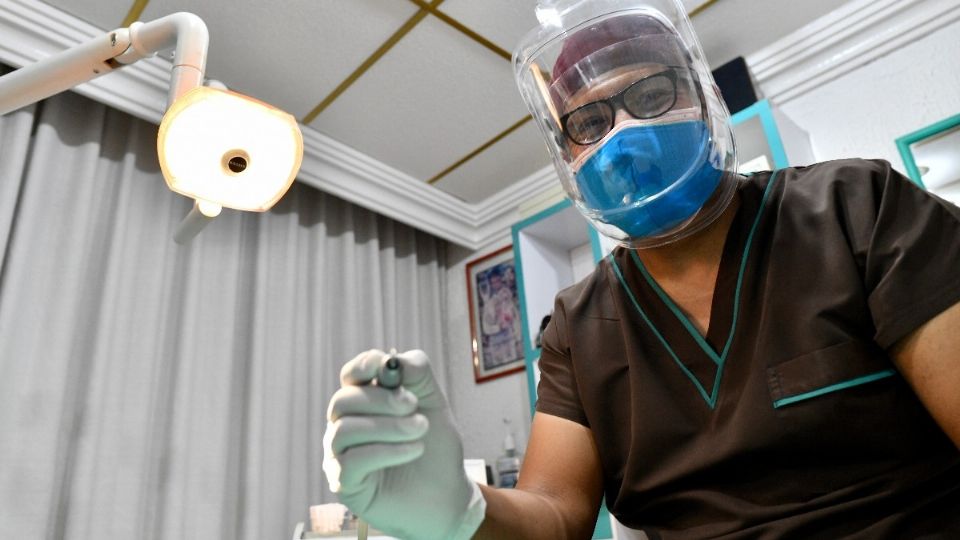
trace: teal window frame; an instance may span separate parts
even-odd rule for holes
[[[905,166],[908,177],[921,187],[925,189],[920,172],[913,155],[910,146],[915,143],[937,135],[960,125],[960,113],[934,123],[896,139],[895,143]]]

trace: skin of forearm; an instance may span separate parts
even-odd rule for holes
[[[492,540],[505,538],[531,540],[543,539],[548,540],[590,538],[593,530],[593,523],[589,520],[579,520],[568,512],[561,511],[559,503],[545,495],[519,489],[501,489],[480,485],[481,491],[486,501],[486,510],[484,522],[474,536],[474,540]]]

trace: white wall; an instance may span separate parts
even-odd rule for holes
[[[847,157],[880,158],[887,160],[899,171],[906,173],[894,139],[960,112],[960,20],[941,28],[903,47],[783,103],[777,103],[781,110],[810,135],[816,158],[821,161]]]
[[[447,304],[447,349],[449,357],[446,362],[448,397],[463,438],[465,457],[486,459],[488,465],[495,466],[496,459],[502,452],[505,433],[502,418],[510,419],[518,451],[524,451],[530,428],[530,413],[525,372],[514,373],[479,384],[475,384],[472,362],[465,267],[468,262],[510,242],[505,231],[505,239],[496,246],[476,252],[451,245],[448,251]]]

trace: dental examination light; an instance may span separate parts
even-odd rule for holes
[[[115,30],[0,77],[0,116],[165,50],[174,48],[168,106],[159,126],[157,146],[160,168],[171,191],[196,199],[193,208],[174,234],[176,243],[184,243],[193,237],[225,207],[245,211],[267,211],[286,193],[299,171],[303,153],[302,135],[296,119],[286,112],[249,97],[217,87],[203,85],[209,37],[206,26],[200,18],[190,13],[176,13],[147,23],[135,22],[128,28]]]

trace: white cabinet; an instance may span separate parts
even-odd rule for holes
[[[534,345],[544,317],[552,312],[556,293],[590,274],[604,252],[604,245],[597,234],[567,199],[535,214],[513,226],[512,230],[514,257],[518,279],[517,285],[520,301],[529,401],[532,415],[536,399],[536,386],[539,381],[539,349]],[[610,516],[604,505],[601,509],[593,539],[612,539]]]
[[[601,255],[601,246],[597,235],[568,200],[564,200],[514,225],[512,229],[514,257],[518,278],[518,290],[523,328],[523,338],[531,411],[534,405],[539,372],[536,363],[540,353],[535,344],[543,318],[552,312],[556,293],[590,274]]]

